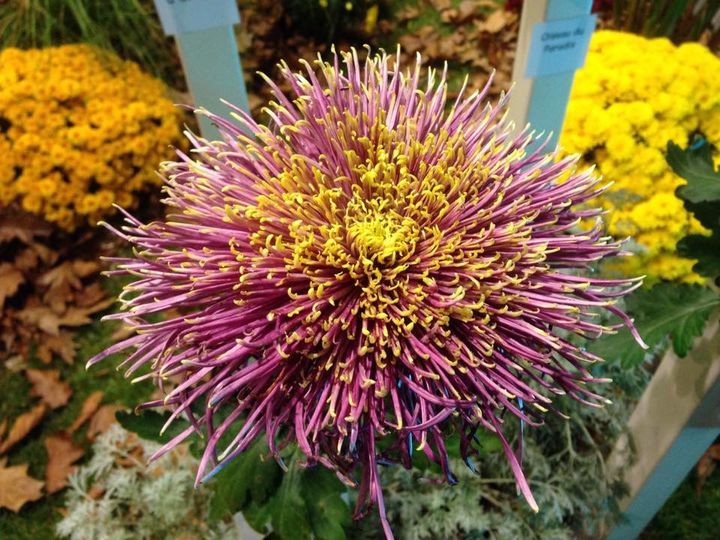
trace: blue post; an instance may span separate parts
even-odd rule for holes
[[[203,107],[222,116],[229,116],[229,109],[221,103],[221,98],[249,112],[248,99],[233,28],[239,21],[239,13],[235,0],[154,0],[165,34],[175,36],[189,89],[196,107]],[[205,118],[200,117],[200,126],[203,137],[214,140],[219,137],[217,129]]]
[[[624,510],[622,521],[614,528],[607,540],[631,540],[637,538],[660,508],[672,494],[720,433],[720,428],[686,427],[680,433],[668,451],[653,470],[651,475],[642,487],[635,495],[629,506]]]
[[[535,0],[531,3],[525,2],[521,24],[517,55],[513,75],[516,85],[511,96],[510,107],[510,116],[521,129],[529,122],[535,131],[551,135],[550,148],[556,147],[563,124],[575,72],[584,62],[591,35],[595,26],[595,17],[590,15],[592,0]]]
[[[621,478],[628,486],[629,494],[618,502],[624,519],[610,531],[609,540],[632,540],[639,535],[707,449],[720,434],[720,326],[718,322],[720,312],[716,311],[702,337],[697,339],[691,352],[686,358],[680,358],[671,351],[666,354],[628,421],[627,432],[619,439],[607,462],[610,479]],[[627,451],[634,448],[634,459],[628,459],[633,453]]]

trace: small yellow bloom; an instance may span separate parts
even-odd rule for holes
[[[679,256],[676,251],[677,241],[688,234],[703,234],[707,232],[686,210],[674,192],[684,181],[671,170],[664,157],[668,140],[685,147],[693,133],[699,130],[714,147],[720,148],[720,76],[720,59],[698,43],[676,46],[666,39],[651,39],[615,31],[598,31],[593,36],[585,66],[577,73],[560,142],[561,147],[568,153],[580,153],[587,165],[596,164],[606,180],[614,183],[597,203],[610,212],[606,219],[607,232],[617,236],[633,236],[638,256],[613,263],[613,269],[633,273],[649,273],[649,280],[666,279],[693,282],[703,279],[692,272],[692,262]]]
[[[173,156],[171,145],[180,143],[179,115],[161,82],[143,73],[136,64],[125,62],[106,54],[101,57],[88,45],[66,45],[58,47],[26,51],[10,48],[0,50],[0,110],[11,126],[0,137],[0,204],[7,205],[17,200],[25,210],[37,213],[66,230],[71,230],[85,222],[92,223],[109,211],[113,202],[118,201],[129,208],[137,203],[136,192],[158,183],[154,173],[159,162]]]

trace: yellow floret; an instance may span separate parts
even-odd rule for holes
[[[97,51],[88,45],[66,45],[58,47],[22,51],[11,47],[0,51],[0,149],[0,205],[18,204],[27,211],[36,213],[65,230],[72,230],[85,223],[94,224],[111,210],[116,201],[128,207],[136,206],[138,191],[158,183],[155,171],[160,161],[173,157],[169,146],[181,144],[180,117],[161,82],[142,72],[137,65]]]
[[[685,181],[673,173],[665,159],[666,146],[669,140],[685,148],[691,141],[691,137],[699,130],[714,148],[720,147],[720,78],[712,75],[720,72],[720,59],[698,43],[676,46],[666,39],[649,39],[636,35],[613,31],[598,31],[593,36],[585,67],[577,72],[560,144],[566,153],[580,153],[587,165],[597,164],[597,171],[613,184],[598,203],[609,212],[606,221],[608,232],[619,237],[632,236],[636,244],[637,256],[614,263],[614,270],[649,275],[649,282],[659,279],[698,282],[702,279],[692,271],[693,261],[680,257],[676,251],[677,241],[689,234],[703,234],[707,232],[685,209],[673,192]]]

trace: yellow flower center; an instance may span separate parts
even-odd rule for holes
[[[347,228],[349,242],[356,249],[356,254],[361,260],[368,259],[379,265],[395,264],[397,258],[408,254],[412,247],[411,239],[417,226],[411,218],[404,218],[395,212],[385,214],[370,212],[363,219],[351,221]]]

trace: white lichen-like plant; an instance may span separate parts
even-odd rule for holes
[[[208,523],[207,516],[210,493],[205,486],[195,490],[193,472],[197,466],[197,461],[183,445],[157,460],[150,462],[149,458],[161,445],[140,438],[115,424],[93,444],[93,458],[70,477],[66,501],[67,513],[55,528],[59,537],[74,540],[136,540],[214,538],[235,538],[229,525],[214,526]]]

